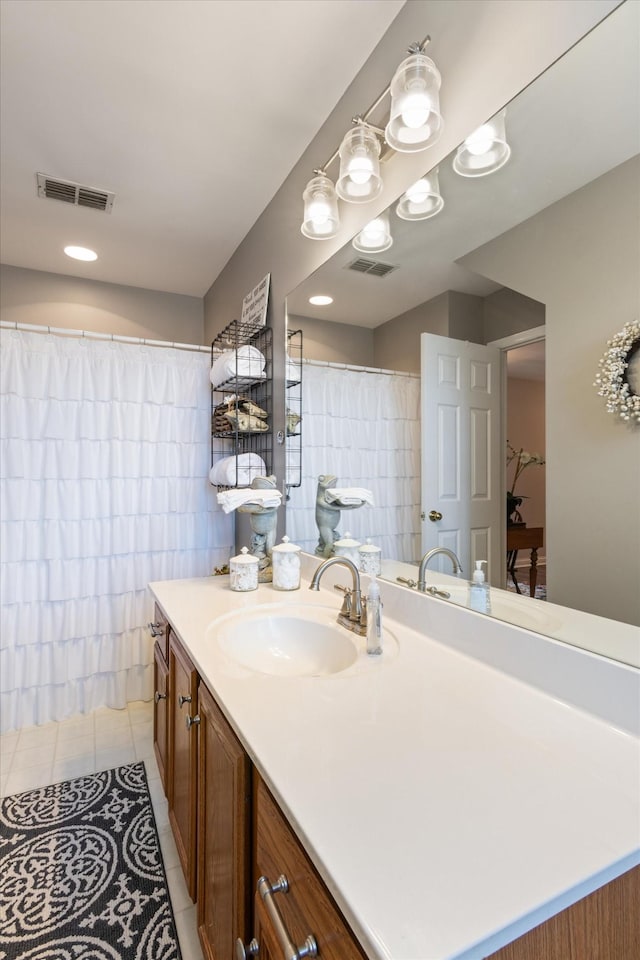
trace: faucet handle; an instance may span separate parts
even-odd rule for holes
[[[351,614],[352,606],[352,593],[350,589],[346,588],[340,588],[344,593],[344,600],[340,611],[340,615],[349,618]]]

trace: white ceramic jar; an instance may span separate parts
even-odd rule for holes
[[[258,588],[258,578],[259,558],[249,554],[247,548],[243,547],[240,554],[230,559],[230,589],[237,592],[244,592],[254,590]]]
[[[368,537],[366,543],[359,548],[360,562],[360,568],[363,573],[376,576],[381,575],[381,548],[372,544]]]
[[[301,576],[301,548],[290,542],[286,534],[282,539],[282,543],[273,547],[272,552],[272,562],[273,576],[272,583],[274,589],[287,591],[299,589]]]
[[[360,556],[359,549],[361,545],[360,542],[352,538],[350,533],[346,532],[343,538],[335,541],[333,546],[334,554],[338,556],[346,557],[352,561],[359,570],[360,568]]]

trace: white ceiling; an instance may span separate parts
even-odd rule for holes
[[[1,0],[1,255],[5,264],[197,296],[203,296],[284,180],[405,2],[400,0],[101,0]],[[116,193],[111,215],[36,197],[36,172]],[[89,246],[100,254],[95,264],[77,264],[61,252],[65,244]]]

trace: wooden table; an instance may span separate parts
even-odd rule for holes
[[[507,525],[507,567],[508,573],[512,578],[517,593],[521,593],[520,587],[516,578],[515,569],[518,551],[522,549],[530,549],[530,596],[535,598],[535,591],[537,580],[537,549],[543,546],[544,538],[544,527],[528,527],[524,524]]]

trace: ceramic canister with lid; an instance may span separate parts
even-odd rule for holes
[[[381,548],[372,544],[370,538],[367,538],[366,543],[359,548],[360,562],[360,569],[366,574],[378,576],[381,572]]]
[[[273,575],[272,584],[274,589],[281,590],[295,590],[300,588],[301,560],[301,548],[290,542],[288,536],[283,536],[281,544],[274,546],[272,550],[272,561]]]
[[[249,554],[247,548],[243,547],[240,554],[230,559],[230,586],[233,591],[242,592],[254,590],[258,588],[258,578],[259,558]]]
[[[360,553],[359,555],[360,542],[352,538],[350,533],[346,532],[343,538],[335,541],[333,547],[335,555],[345,557],[351,560],[359,570],[360,568]]]

